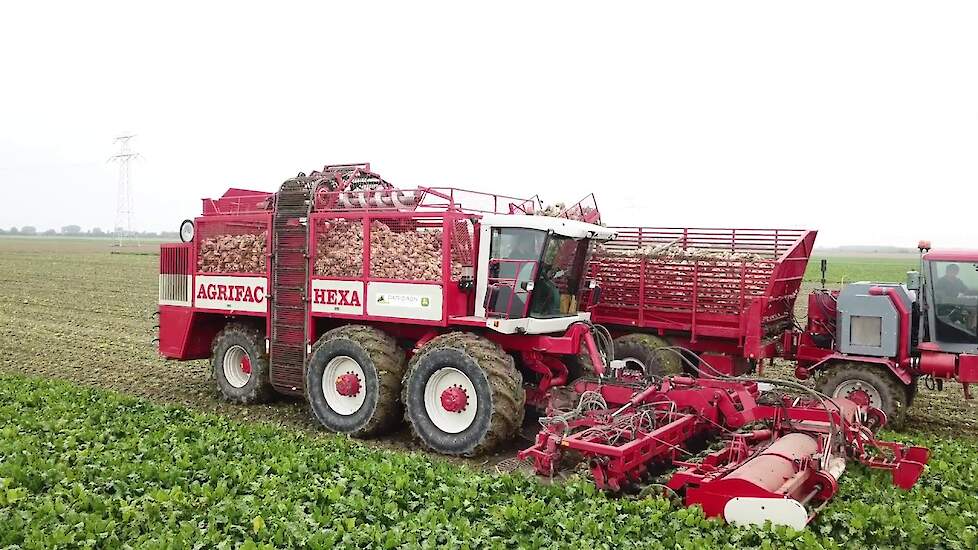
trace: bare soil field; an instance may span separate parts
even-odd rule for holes
[[[157,279],[156,243],[124,251],[111,247],[111,241],[25,238],[0,238],[0,371],[62,379],[91,386],[113,389],[161,403],[174,403],[243,420],[261,420],[314,432],[319,429],[301,400],[281,398],[270,404],[253,407],[232,406],[219,399],[207,361],[184,362],[166,361],[159,357],[154,346]],[[943,435],[978,434],[978,405],[964,400],[959,385],[951,383],[941,392],[922,388],[910,417],[911,430]],[[400,434],[372,443],[379,446],[416,449],[403,429]],[[779,361],[764,373],[791,377],[791,366]],[[473,462],[491,465],[523,443],[517,442],[505,452]],[[523,432],[528,436],[536,431],[535,422],[529,418]],[[798,300],[799,320],[803,322],[804,299]],[[813,286],[808,282],[802,296]]]
[[[208,361],[179,362],[161,359],[154,344],[158,285],[158,243],[120,250],[108,240],[33,238],[0,238],[0,372],[16,373],[60,379],[90,386],[116,390],[163,404],[177,404],[246,421],[261,421],[324,434],[302,400],[281,396],[269,404],[247,407],[225,403],[217,392]],[[516,449],[529,443],[538,426],[529,418],[524,430],[527,441],[517,441],[493,456],[452,460],[493,468],[498,461],[514,454]],[[396,434],[370,442],[374,446],[421,451],[405,428]]]

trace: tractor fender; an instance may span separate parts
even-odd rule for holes
[[[838,353],[833,353],[823,358],[807,369],[813,373],[826,368],[832,363],[842,361],[852,363],[867,363],[886,366],[904,385],[910,385],[913,379],[908,368],[902,367],[896,362],[887,358],[879,357],[859,356],[855,356]]]

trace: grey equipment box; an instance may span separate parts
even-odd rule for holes
[[[896,357],[899,338],[899,313],[888,295],[873,296],[868,293],[871,287],[895,288],[899,297],[908,311],[912,311],[912,305],[915,299],[915,293],[907,289],[905,285],[889,283],[856,282],[846,285],[839,294],[837,306],[838,351],[847,354],[880,357]]]

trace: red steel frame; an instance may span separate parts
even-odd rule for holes
[[[312,295],[312,281],[316,279],[361,282],[365,289],[368,283],[375,282],[401,283],[442,286],[442,315],[440,320],[407,319],[376,316],[321,312],[314,312],[308,307],[310,334],[310,341],[316,337],[314,319],[319,316],[362,321],[404,323],[439,326],[443,327],[448,326],[451,318],[450,312],[467,310],[468,295],[458,291],[457,287],[450,292],[449,287],[452,283],[451,258],[453,233],[456,228],[456,222],[473,220],[473,216],[459,212],[448,211],[438,214],[430,212],[384,210],[364,210],[363,211],[315,212],[309,216],[309,250],[314,251],[317,245],[321,224],[329,220],[340,219],[351,221],[360,221],[363,225],[362,275],[358,277],[328,277],[314,275],[316,255],[309,253],[309,280],[307,284],[307,295]],[[440,280],[395,279],[374,277],[370,274],[371,254],[370,234],[372,222],[390,220],[413,220],[422,219],[429,220],[441,217],[442,239],[442,275]]]
[[[816,231],[785,229],[725,229],[620,227],[615,241],[605,244],[606,251],[623,253],[649,247],[677,245],[685,249],[752,253],[765,258],[758,260],[742,260],[624,257],[619,255],[597,254],[592,257],[589,274],[602,286],[601,302],[590,307],[593,321],[607,326],[615,333],[642,331],[658,334],[698,352],[710,352],[756,360],[777,356],[781,333],[791,328],[792,311],[816,237]]]
[[[260,213],[220,214],[195,218],[195,238],[193,242],[191,261],[195,283],[198,276],[256,277],[264,277],[269,281],[271,276],[272,237],[271,229],[272,217],[272,212]],[[261,272],[203,272],[198,270],[198,253],[201,242],[198,237],[212,225],[222,225],[226,226],[235,224],[254,225],[262,225],[264,230],[266,246],[265,271]],[[240,310],[229,310],[203,308],[195,306],[195,310],[200,312],[250,316],[259,317],[267,315],[267,307],[265,312],[256,312]]]
[[[306,306],[308,336],[312,342],[318,335],[315,319],[329,318],[378,324],[397,337],[415,339],[418,346],[449,326],[485,328],[485,321],[467,314],[474,308],[473,294],[461,291],[452,279],[451,266],[452,245],[458,223],[472,223],[473,229],[469,245],[474,265],[479,247],[479,220],[482,214],[533,214],[541,204],[537,196],[527,199],[454,188],[420,187],[416,189],[382,189],[347,191],[317,190],[309,220],[309,251],[315,251],[318,223],[327,219],[364,220],[364,269],[362,277],[349,278],[314,277],[315,254],[309,254],[307,296],[311,296],[313,279],[326,279],[443,285],[443,315],[439,321],[314,312]],[[161,318],[160,350],[165,356],[178,359],[197,359],[209,357],[209,342],[229,317],[242,316],[263,320],[267,335],[271,333],[268,299],[264,312],[207,309],[195,306],[193,295],[197,277],[203,275],[228,276],[261,276],[270,286],[273,245],[271,229],[274,210],[274,193],[231,189],[218,199],[202,199],[203,215],[194,219],[198,233],[193,243],[161,244],[161,252],[178,249],[190,250],[186,268],[192,274],[190,306],[159,306]],[[370,276],[370,255],[369,222],[374,219],[420,219],[441,218],[443,267],[441,281],[421,281],[375,278]],[[259,222],[264,228],[266,243],[266,271],[262,273],[197,273],[197,258],[201,235],[212,225]],[[526,354],[530,370],[547,369],[542,387],[566,382],[566,368],[540,356],[552,354],[575,355],[589,335],[585,325],[574,325],[561,335],[510,335],[487,331],[485,335],[511,351]],[[419,198],[412,208],[395,208],[371,205],[369,201],[361,208],[339,208],[336,199],[340,194],[374,196],[398,191],[416,193]]]
[[[186,265],[182,267],[183,271],[191,276],[189,291],[189,306],[160,305],[160,351],[164,356],[179,359],[198,359],[210,357],[209,339],[216,334],[229,316],[242,316],[252,318],[264,318],[262,322],[266,331],[270,330],[267,297],[265,311],[228,310],[199,307],[194,304],[198,276],[250,277],[263,277],[269,282],[272,249],[271,230],[272,211],[259,209],[266,207],[272,194],[232,189],[220,199],[203,199],[205,214],[194,219],[196,236],[191,243],[166,243],[161,245],[161,260],[172,256],[176,250],[187,250]],[[265,271],[256,273],[232,272],[199,272],[198,267],[198,254],[202,234],[211,227],[219,225],[227,226],[237,224],[263,227],[266,241]],[[161,265],[161,275],[179,267]]]
[[[877,440],[862,419],[864,415],[881,426],[886,418],[880,411],[845,400],[818,400],[784,397],[779,404],[757,404],[758,388],[751,383],[672,376],[642,388],[626,379],[608,381],[582,380],[574,384],[577,395],[593,392],[603,396],[609,408],[593,408],[559,416],[551,410],[533,446],[517,453],[520,459],[531,460],[538,474],[553,476],[565,451],[580,454],[589,464],[598,488],[620,491],[628,483],[640,481],[651,465],[680,466],[668,483],[668,488],[685,492],[686,504],[701,504],[708,516],[722,516],[726,502],[735,497],[795,498],[804,504],[826,502],[836,491],[840,464],[818,459],[828,448],[843,465],[847,454],[867,466],[892,471],[894,484],[906,490],[917,481],[930,457],[928,449]],[[710,432],[730,432],[725,447],[697,460],[689,460],[688,442]],[[799,461],[773,451],[777,441],[783,448],[799,452],[798,442],[813,446]],[[781,471],[771,470],[768,464],[750,462],[767,451]],[[763,428],[747,429],[761,422]]]

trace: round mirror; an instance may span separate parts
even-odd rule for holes
[[[189,242],[193,240],[194,234],[194,222],[188,218],[181,223],[179,232],[180,236],[182,242]]]

